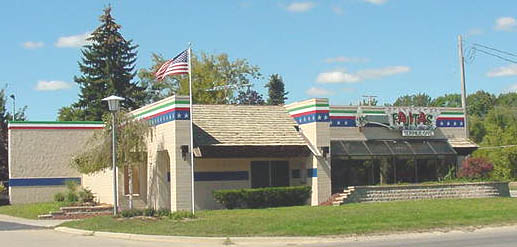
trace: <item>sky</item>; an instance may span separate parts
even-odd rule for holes
[[[344,0],[322,1],[258,0],[140,1],[134,0],[114,1],[64,1],[4,1],[0,10],[0,73],[0,86],[6,87],[7,93],[16,95],[16,107],[27,106],[28,120],[55,120],[59,108],[77,101],[79,89],[73,78],[80,75],[77,62],[81,59],[81,48],[89,34],[100,24],[98,19],[104,7],[111,3],[113,16],[122,27],[121,32],[126,39],[131,39],[139,45],[136,69],[151,67],[151,53],[158,53],[171,58],[186,48],[188,42],[192,43],[194,52],[227,53],[231,59],[242,58],[259,67],[264,77],[253,82],[256,89],[265,95],[264,86],[272,73],[283,77],[288,93],[288,103],[315,97],[329,98],[332,105],[357,104],[364,95],[374,95],[381,104],[393,102],[400,95],[426,93],[433,97],[460,92],[460,69],[458,55],[458,35],[463,35],[466,66],[466,85],[468,93],[483,90],[496,94],[517,90],[517,65],[474,49],[479,44],[509,52],[504,57],[516,60],[517,48],[517,2],[513,0]],[[12,101],[8,102],[8,109],[12,108]]]

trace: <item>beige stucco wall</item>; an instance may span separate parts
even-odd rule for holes
[[[10,179],[24,178],[62,178],[81,177],[80,173],[70,166],[70,162],[73,155],[81,151],[89,137],[92,135],[94,130],[88,129],[9,129],[9,153],[10,157],[9,161],[9,175]],[[10,203],[14,204],[52,201],[55,193],[66,190],[64,186],[53,185],[55,186],[21,186],[23,187],[10,186]]]
[[[102,203],[113,204],[113,174],[111,169],[107,169],[91,174],[84,174],[82,177],[82,186],[86,188],[91,190],[95,196],[95,200]]]

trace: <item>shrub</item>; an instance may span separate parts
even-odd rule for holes
[[[75,192],[76,192],[78,187],[79,187],[79,185],[76,181],[70,180],[66,180],[65,183],[66,186],[68,191]]]
[[[65,194],[63,192],[59,192],[55,194],[54,195],[54,201],[58,202],[62,202],[65,201]]]
[[[147,208],[143,210],[143,216],[154,216],[156,212],[153,208]]]
[[[90,189],[82,188],[78,193],[79,198],[82,203],[90,203],[94,201],[94,196]]]
[[[286,206],[305,205],[311,194],[311,187],[307,186],[298,186],[294,187],[272,187],[253,189],[227,190],[213,191],[214,198],[226,208],[228,209],[241,208],[256,208],[275,207]]]
[[[121,215],[126,218],[138,216],[142,216],[143,214],[143,210],[135,209],[126,209],[128,210],[123,210],[121,211]]]
[[[459,177],[470,178],[487,178],[494,167],[492,163],[491,163],[486,159],[482,157],[478,157],[476,158],[468,158],[463,161],[462,166],[458,174]]]
[[[3,193],[6,189],[2,182],[0,182],[0,193]]]
[[[76,202],[79,200],[79,196],[77,195],[78,194],[72,191],[68,191],[66,194],[66,201],[71,203]]]
[[[191,218],[189,219],[195,218],[195,215],[188,211],[175,211],[177,212],[170,213],[169,218],[175,220],[181,220],[187,218]]]
[[[157,209],[156,216],[161,217],[166,217],[170,216],[171,213],[170,210],[166,209],[167,208],[163,208],[158,210]]]

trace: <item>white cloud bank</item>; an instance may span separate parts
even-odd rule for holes
[[[365,2],[372,3],[370,4],[380,5],[384,4],[389,0],[362,0]]]
[[[315,7],[315,4],[312,2],[293,2],[286,7],[286,10],[290,12],[305,12]]]
[[[71,83],[66,82],[62,81],[45,81],[41,80],[37,82],[37,84],[34,90],[41,91],[51,91],[64,90],[68,89],[72,87]]]
[[[55,44],[56,47],[64,48],[73,47],[81,47],[89,43],[90,42],[86,40],[91,36],[90,32],[87,32],[82,34],[76,35],[59,37]]]
[[[316,82],[323,84],[330,83],[354,83],[369,79],[376,79],[380,78],[408,72],[410,71],[410,67],[404,66],[391,66],[382,68],[360,70],[355,73],[350,73],[344,70],[337,70],[326,72],[321,73],[316,77]]]
[[[496,20],[496,22],[495,29],[501,31],[512,31],[516,29],[517,25],[515,18],[511,17],[501,17]]]
[[[44,46],[44,43],[43,42],[39,42],[27,41],[22,44],[23,47],[27,49],[35,49],[40,48]]]
[[[512,76],[516,76],[517,74],[517,64],[509,64],[511,65],[496,68],[491,70],[486,73],[486,76],[491,77],[497,77]]]
[[[305,91],[305,93],[310,96],[319,96],[334,95],[335,93],[335,92],[321,88],[316,87],[312,87]]]

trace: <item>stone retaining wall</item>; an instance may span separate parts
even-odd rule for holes
[[[389,186],[353,186],[344,191],[340,197],[337,197],[333,204],[336,205],[353,202],[376,202],[402,200],[436,199],[455,198],[477,198],[500,197],[510,197],[509,187],[507,182],[483,182],[481,183],[444,184],[428,185],[413,185],[401,186],[397,185]]]

